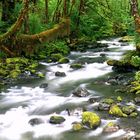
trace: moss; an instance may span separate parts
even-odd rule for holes
[[[12,64],[15,63],[13,64],[17,63],[21,63],[27,65],[29,61],[29,59],[20,57],[15,57],[17,58],[7,58],[6,61],[7,64]]]
[[[51,60],[55,62],[58,61],[63,58],[63,57],[64,56],[59,53],[55,54],[52,54],[51,56]]]
[[[109,122],[106,126],[109,127],[115,126],[117,125],[113,122]]]
[[[137,117],[138,115],[138,113],[136,112],[131,113],[129,116],[132,117]]]
[[[115,104],[116,105],[112,105],[109,111],[109,114],[120,117],[127,117],[127,115],[126,114],[122,112],[121,108],[117,105]]]
[[[76,64],[72,64],[71,63],[70,68],[77,69],[83,68],[82,64],[74,63]]]
[[[37,75],[39,76],[37,77],[44,78],[45,77],[43,73],[39,72]]]
[[[110,98],[106,98],[104,99],[100,102],[105,103],[110,105],[114,103],[114,100]]]
[[[61,64],[65,63],[69,63],[69,59],[65,57],[61,58],[58,62]]]
[[[122,97],[120,96],[118,96],[117,99],[117,101],[121,102],[122,101]]]
[[[87,112],[83,112],[82,117],[82,122],[83,124],[88,126],[93,129],[97,128],[99,126],[101,122],[101,121],[100,117],[95,113],[86,111]]]
[[[34,62],[33,61],[31,65],[29,65],[29,69],[34,69],[38,67],[38,63]]]
[[[113,122],[110,122],[105,126],[103,131],[105,132],[109,132],[109,133],[118,131],[120,128],[121,127],[117,126],[119,125]]]
[[[75,131],[80,131],[83,127],[83,125],[81,123],[77,122],[73,124],[72,129]]]
[[[131,86],[130,93],[140,94],[140,85],[139,81],[135,81],[131,83]]]
[[[10,73],[10,78],[14,78],[14,79],[18,77],[21,73],[21,71],[19,70],[12,70]]]
[[[120,42],[130,42],[134,41],[134,36],[123,36],[125,37],[121,37]]]
[[[132,105],[128,106],[123,106],[122,109],[123,113],[127,114],[128,115],[129,115],[135,111],[136,111],[136,107]]]
[[[4,76],[8,75],[8,71],[2,68],[0,68],[0,76]]]
[[[107,60],[107,64],[111,66],[123,66],[123,62],[122,62],[118,60]]]
[[[65,118],[61,116],[51,116],[50,121],[50,123],[56,124],[60,124],[64,122],[65,120]]]

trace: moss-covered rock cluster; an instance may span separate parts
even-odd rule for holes
[[[2,80],[11,79],[15,79],[28,77],[33,76],[39,77],[43,77],[43,74],[37,71],[37,69],[38,65],[39,65],[37,61],[28,59],[27,58],[17,57],[15,58],[8,58],[4,60],[1,60],[0,63],[0,77]]]

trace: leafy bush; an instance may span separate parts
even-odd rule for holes
[[[68,55],[69,51],[70,51],[69,48],[64,41],[56,41],[46,44],[46,49],[45,50],[47,54],[47,56],[51,56],[50,55],[55,53],[59,53],[63,55]]]

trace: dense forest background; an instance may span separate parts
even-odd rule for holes
[[[75,42],[76,39],[89,40],[99,40],[103,38],[118,36],[130,35],[134,35],[135,26],[131,8],[129,0],[116,0],[118,1],[110,0],[78,0],[80,1],[72,0],[34,0],[30,1],[26,0],[22,1],[23,0],[0,0],[0,31],[1,37],[5,33],[14,30],[8,35],[2,38],[5,40],[4,43],[4,47],[1,47],[1,51],[0,55],[3,56],[8,54],[9,56],[20,55],[30,55],[34,53],[37,48],[41,48],[39,46],[47,46],[47,52],[44,47],[44,51],[40,52],[40,56],[46,55],[50,55],[51,51],[58,47],[61,51],[66,49],[63,53],[67,53],[66,46],[66,44]],[[59,37],[67,35],[67,38],[59,39],[53,43],[49,44],[50,48],[54,48],[52,50],[48,50],[48,40],[40,38],[38,40],[40,41],[31,41],[31,36],[26,36],[19,37],[18,41],[12,36],[16,36],[20,34],[26,34],[30,35],[37,34],[39,35],[39,33],[47,30],[53,28],[54,25],[61,22],[65,22],[64,19],[70,19],[70,32],[65,33],[65,28],[60,28],[60,31],[56,32],[51,36],[51,40],[53,40],[57,37]],[[19,25],[17,25],[16,29],[12,29],[17,20],[20,20],[20,18],[24,18]],[[63,35],[55,35],[59,32]],[[38,47],[32,47],[36,45]],[[23,51],[18,51],[22,49]],[[4,38],[8,38],[6,40]]]

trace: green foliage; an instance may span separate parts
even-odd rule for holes
[[[5,58],[6,56],[6,54],[4,52],[0,51],[0,58]]]
[[[67,46],[65,42],[60,40],[61,41],[55,41],[48,43],[44,44],[45,46],[44,45],[42,51],[41,49],[39,55],[46,56],[51,56],[53,54],[59,53],[65,56],[66,55],[68,55],[70,51],[69,47]]]
[[[132,56],[131,61],[132,65],[137,66],[135,67],[139,67],[140,65],[140,57],[138,56]]]
[[[140,82],[140,71],[137,71],[135,74],[135,80]]]

